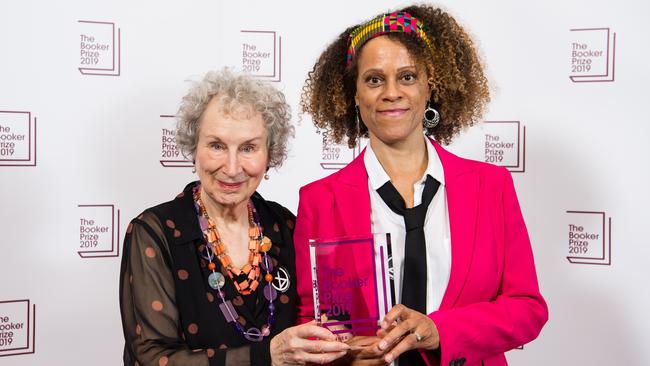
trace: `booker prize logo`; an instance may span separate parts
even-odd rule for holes
[[[175,115],[160,115],[160,117],[163,121],[163,125],[161,129],[161,149],[160,158],[161,156],[160,164],[164,167],[193,167],[192,161],[186,159],[182,154],[180,148],[176,145],[175,128]]]
[[[120,236],[120,210],[115,208],[114,204],[80,204],[78,207],[80,211],[79,222],[79,232],[77,248],[77,252],[81,258],[96,258],[119,257],[119,245],[118,241]]]
[[[282,42],[281,38],[275,31],[253,30],[240,30],[241,36],[242,54],[241,63],[243,72],[248,73],[256,77],[265,79],[272,82],[280,82],[282,69],[281,65],[282,59]]]
[[[485,140],[483,153],[484,157],[484,161],[490,163],[505,167],[511,172],[525,172],[525,165],[526,127],[519,121],[484,121],[483,130]]]
[[[571,37],[570,46],[570,76],[571,81],[576,83],[583,82],[613,82],[615,78],[616,33],[607,28],[583,28],[570,30]]]
[[[320,132],[322,137],[321,142],[321,160],[320,165],[325,170],[338,170],[344,167],[360,154],[367,142],[367,139],[361,139],[355,148],[350,149],[345,142],[338,144],[333,141],[325,131]]]
[[[31,112],[25,111],[6,111],[0,110],[0,166],[36,166],[36,118]]]
[[[575,264],[611,265],[611,239],[612,221],[611,217],[608,218],[605,212],[595,211],[566,211],[568,221],[567,225],[568,261]]]
[[[0,301],[0,357],[20,355],[35,353],[35,316],[36,308],[35,304],[31,304],[30,300],[12,300]]]
[[[82,75],[114,76],[120,76],[121,70],[121,30],[112,22],[95,21],[85,20],[79,20],[80,33],[79,34],[79,60],[78,69]]]

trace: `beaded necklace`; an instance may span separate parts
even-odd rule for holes
[[[193,188],[195,206],[200,226],[207,244],[203,256],[208,262],[207,268],[212,272],[208,277],[208,283],[218,294],[221,301],[219,308],[227,322],[233,323],[238,332],[248,340],[257,342],[262,341],[264,337],[269,336],[271,327],[275,321],[274,313],[275,309],[273,302],[277,297],[277,292],[272,285],[273,277],[273,265],[267,253],[272,244],[268,237],[263,236],[263,232],[257,212],[251,200],[247,203],[249,223],[249,262],[241,269],[234,266],[231,259],[226,253],[225,245],[220,239],[216,226],[209,216],[201,198],[200,184]],[[269,302],[268,309],[268,317],[266,323],[261,330],[255,327],[251,327],[247,330],[238,322],[239,317],[231,301],[226,299],[222,289],[225,285],[225,278],[222,273],[216,271],[215,255],[226,270],[237,291],[243,295],[248,295],[255,291],[259,284],[260,266],[265,272],[264,280],[266,284],[264,288],[264,295]]]

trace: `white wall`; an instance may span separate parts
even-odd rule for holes
[[[0,357],[1,365],[120,364],[123,344],[118,305],[119,247],[128,221],[145,208],[173,197],[194,176],[189,168],[163,166],[160,161],[176,159],[162,156],[163,128],[171,128],[178,103],[188,86],[185,80],[198,78],[207,70],[229,65],[242,69],[244,44],[249,52],[271,52],[253,73],[269,75],[286,94],[295,112],[296,134],[288,162],[259,188],[266,197],[280,202],[296,212],[298,187],[332,172],[320,164],[346,163],[353,154],[345,148],[325,150],[308,116],[298,123],[298,102],[303,80],[318,54],[344,27],[399,5],[388,1],[330,1],[324,2],[212,1],[3,1],[0,7],[0,135],[0,221]],[[644,286],[650,272],[644,265],[650,253],[645,227],[650,206],[648,158],[650,154],[648,113],[647,22],[650,5],[644,1],[480,1],[458,0],[443,3],[474,36],[485,58],[494,93],[486,121],[507,121],[511,123],[483,123],[471,129],[450,148],[458,154],[484,161],[487,134],[492,142],[513,143],[502,151],[500,164],[510,165],[533,243],[541,288],[550,306],[550,320],[537,340],[507,355],[512,365],[649,365],[650,291]],[[86,42],[108,45],[87,60],[95,70],[80,70],[82,33]],[[571,70],[586,58],[571,64],[573,51],[597,51],[586,73]],[[84,226],[99,229],[96,247],[80,248],[82,218]],[[586,245],[570,246],[569,235],[589,233]],[[606,66],[607,30],[573,30],[587,28],[609,28],[609,58]],[[329,153],[339,154],[339,160],[322,160]],[[115,24],[88,23],[79,21],[101,21]]]

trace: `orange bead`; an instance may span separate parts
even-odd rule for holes
[[[239,276],[241,274],[241,270],[240,269],[236,267],[232,267],[231,269],[232,273],[234,273],[235,276]]]
[[[207,266],[209,270],[215,270],[216,268],[216,264],[213,262],[208,263],[208,266]]]
[[[254,280],[250,285],[250,289],[251,291],[255,291],[259,284],[258,281]]]
[[[258,227],[253,227],[249,228],[249,235],[251,238],[255,238],[255,237],[259,236],[259,232],[257,228]]]
[[[249,250],[253,251],[257,250],[259,243],[258,245],[258,240],[250,240],[249,243]]]
[[[269,272],[268,274],[266,274],[264,278],[266,282],[272,282],[273,278],[273,274],[272,276]]]
[[[271,248],[272,244],[271,240],[267,237],[265,236],[263,239],[259,249],[262,252],[266,252]]]
[[[244,274],[248,274],[252,268],[252,266],[251,265],[247,263],[242,269],[242,271]]]

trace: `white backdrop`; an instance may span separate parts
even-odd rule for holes
[[[122,339],[118,303],[119,248],[127,222],[145,208],[172,198],[194,176],[176,152],[170,132],[178,103],[188,86],[185,80],[199,78],[207,70],[229,65],[277,83],[293,107],[297,134],[287,163],[259,187],[262,194],[296,211],[299,186],[329,174],[355,154],[344,147],[324,144],[307,115],[298,121],[299,94],[306,74],[321,50],[346,26],[403,4],[385,1],[272,2],[268,1],[68,1],[3,0],[0,6],[0,290],[0,365],[121,365]],[[443,5],[473,34],[486,60],[494,98],[484,122],[467,131],[451,148],[460,155],[510,166],[533,244],[542,292],[549,304],[551,318],[537,340],[507,354],[511,365],[650,365],[650,291],[645,287],[650,271],[645,264],[650,255],[650,244],[644,230],[648,220],[650,167],[650,130],[648,112],[648,1],[455,1],[443,1]]]

